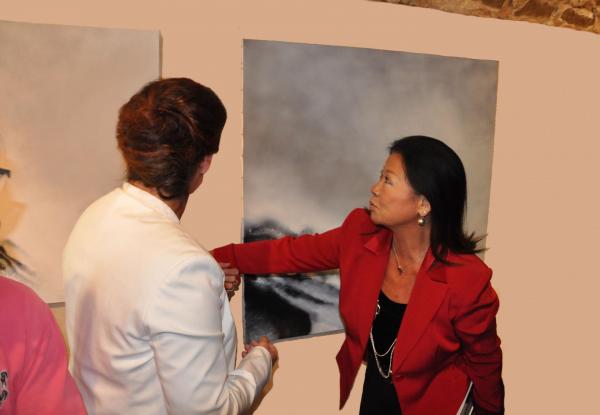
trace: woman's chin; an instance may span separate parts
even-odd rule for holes
[[[378,225],[382,224],[380,222],[379,216],[376,211],[377,210],[372,208],[370,209],[369,210],[369,215],[371,220],[374,224]]]

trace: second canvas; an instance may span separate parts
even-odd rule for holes
[[[466,229],[484,235],[487,227],[497,87],[498,62],[379,50],[252,40],[245,40],[244,45],[244,242],[325,231],[338,226],[352,209],[368,205],[371,186],[377,181],[390,144],[396,139],[410,135],[428,135],[445,141],[459,154],[466,168],[469,186]],[[338,312],[339,277],[336,270],[313,274],[245,276],[244,289],[244,336],[246,341],[266,335],[274,341],[336,332],[343,329]]]

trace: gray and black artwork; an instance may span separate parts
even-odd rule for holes
[[[299,337],[326,332],[341,330],[342,326],[338,311],[339,277],[335,270],[331,272],[321,272],[309,274],[261,275],[247,275],[244,279],[245,283],[244,288],[245,342],[265,335],[272,339],[282,339]],[[280,238],[284,236],[299,236],[275,220],[266,220],[256,224],[246,224],[244,241],[248,242]],[[314,233],[309,229],[305,229],[303,233]]]
[[[459,154],[467,170],[469,198],[466,221],[466,229],[481,235],[486,233],[490,189],[498,68],[498,62],[492,61],[368,49],[254,40],[244,40],[244,242],[326,231],[340,225],[350,210],[368,205],[371,187],[377,180],[389,146],[395,139],[410,135],[428,135],[445,141]],[[280,340],[338,332],[343,329],[338,312],[339,278],[336,270],[314,274],[245,276],[243,297],[244,335],[246,341],[265,335]]]

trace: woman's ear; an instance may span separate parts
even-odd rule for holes
[[[431,206],[428,200],[425,196],[421,196],[421,200],[419,204],[418,212],[421,217],[426,217],[431,211]]]

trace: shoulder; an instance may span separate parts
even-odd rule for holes
[[[462,254],[451,252],[447,256],[448,261],[452,264],[448,268],[455,271],[457,273],[469,273],[480,274],[491,273],[491,269],[478,256],[474,254]]]
[[[365,208],[355,208],[347,215],[343,223],[352,222],[352,223],[370,221],[369,213],[367,209]]]
[[[194,250],[190,250],[180,257],[180,261],[175,265],[171,273],[171,279],[183,275],[192,274],[201,279],[211,283],[218,282],[218,286],[222,288],[222,280],[224,276],[223,272],[214,258],[200,246],[196,246]]]
[[[223,284],[224,277],[220,268],[214,259],[210,255],[197,252],[184,255],[171,267],[170,271],[157,281],[145,306],[144,320],[151,333],[162,332],[167,329],[172,332],[193,333],[210,327],[212,331],[220,329],[223,307],[227,299]]]
[[[203,247],[191,240],[186,243],[182,240],[177,246],[170,247],[167,256],[163,260],[168,263],[168,267],[156,282],[158,291],[164,294],[169,292],[172,294],[177,293],[174,297],[186,298],[190,297],[198,299],[207,295],[220,297],[224,292],[224,273],[216,261]],[[186,238],[182,234],[181,238]]]
[[[53,323],[53,318],[47,304],[30,288],[19,282],[4,277],[0,277],[0,303],[3,311],[0,315],[0,332],[16,334],[15,329],[22,333],[37,333],[43,327]]]
[[[0,299],[3,309],[9,309],[13,312],[17,312],[17,310],[36,309],[44,309],[48,307],[43,301],[32,289],[21,283],[5,277],[0,277]]]
[[[451,265],[444,265],[447,282],[454,292],[468,297],[476,295],[482,291],[490,282],[492,275],[492,271],[477,255],[469,254],[459,254],[450,252],[447,257]]]
[[[370,218],[369,211],[365,208],[356,208],[351,211],[346,217],[342,225],[343,228],[350,228],[357,229],[364,232],[372,232],[376,230],[377,226],[372,222]]]
[[[97,229],[107,227],[107,220],[110,216],[109,212],[113,211],[121,193],[122,193],[119,187],[95,200],[84,209],[73,225],[68,239],[66,245],[67,254],[71,248],[77,248],[87,240],[98,234]]]
[[[172,268],[171,274],[175,274],[192,270],[202,270],[206,275],[220,276],[222,272],[218,264],[211,254],[196,240],[178,225],[170,223],[163,223],[162,238],[155,238],[160,240],[153,249],[156,254],[162,256],[164,260],[168,262]]]
[[[123,193],[120,188],[116,188],[111,191],[101,196],[95,200],[90,203],[83,211],[78,221],[78,222],[82,222],[88,219],[93,220],[99,215],[101,215],[119,200]]]

